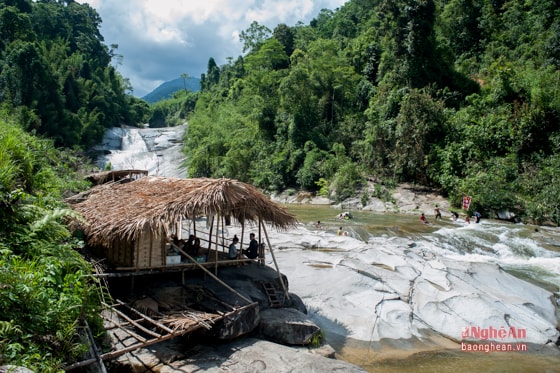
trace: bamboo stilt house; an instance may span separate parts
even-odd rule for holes
[[[168,266],[165,247],[169,245],[169,237],[176,232],[178,224],[184,219],[194,221],[202,216],[211,222],[216,221],[217,228],[226,217],[237,220],[244,229],[246,223],[259,227],[259,234],[266,224],[278,229],[285,229],[296,226],[297,221],[294,216],[273,202],[265,195],[252,185],[231,179],[217,179],[203,178],[185,179],[147,176],[124,184],[114,183],[95,186],[86,193],[82,199],[77,199],[72,208],[81,213],[85,221],[78,223],[83,231],[87,245],[103,250],[104,255],[113,266],[133,270],[160,268]],[[216,258],[208,257],[208,261],[220,262],[217,252],[217,230],[213,233],[211,228],[207,240],[209,248],[216,243]]]

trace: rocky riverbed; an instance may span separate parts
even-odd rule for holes
[[[359,196],[334,207],[333,214],[347,210],[400,216],[394,226],[381,229],[370,235],[338,236],[335,229],[317,229],[308,222],[289,232],[269,231],[278,264],[288,280],[290,292],[297,294],[308,311],[304,318],[306,323],[318,326],[338,355],[357,363],[361,368],[325,356],[333,357],[333,349],[325,347],[319,350],[282,345],[251,334],[226,342],[179,338],[125,356],[119,361],[129,365],[133,371],[198,371],[202,372],[259,371],[350,371],[377,370],[370,362],[385,358],[415,356],[427,351],[444,351],[434,359],[453,367],[455,361],[465,359],[464,367],[473,367],[480,358],[477,354],[450,355],[450,351],[460,353],[463,342],[483,347],[493,345],[526,347],[529,352],[493,355],[481,352],[490,362],[475,370],[518,370],[524,366],[554,371],[560,358],[557,345],[559,333],[560,233],[557,228],[531,229],[522,225],[507,225],[486,219],[480,224],[450,221],[450,206],[444,197],[431,190],[410,185],[401,185],[381,199]],[[182,169],[168,168],[181,163],[177,145],[181,135],[150,129],[114,132],[114,136],[123,147],[118,150],[107,141],[105,162],[122,164],[124,168],[147,168],[152,175],[181,176]],[[307,193],[293,192],[271,197],[277,202],[290,204],[329,205],[330,200]],[[420,227],[416,216],[423,212],[432,217],[437,204],[446,222]],[[132,162],[141,159],[149,161],[145,167]],[[508,330],[505,338],[491,330]],[[241,233],[233,226],[227,236]],[[355,228],[364,230],[360,223],[357,218]],[[367,194],[375,195],[372,183]],[[274,265],[268,252],[268,266]],[[257,293],[247,292],[247,297],[255,297]],[[350,354],[345,350],[357,344]],[[167,158],[162,152],[170,148]],[[452,356],[452,361],[445,360],[444,356]],[[409,371],[420,371],[419,365]],[[257,354],[262,350],[272,354]]]
[[[172,307],[172,303],[192,303],[192,294],[200,290],[207,296],[193,296],[199,299],[192,307],[202,310],[216,309],[219,313],[223,305],[245,305],[242,296],[257,304],[212,325],[211,330],[201,330],[128,353],[111,362],[110,366],[115,370],[127,369],[136,372],[174,372],[179,371],[196,372],[295,372],[364,372],[363,368],[335,359],[335,350],[322,340],[322,331],[307,315],[307,308],[296,294],[285,294],[282,290],[288,280],[284,277],[280,278],[277,272],[269,267],[252,262],[245,265],[220,269],[220,280],[235,288],[234,293],[214,279],[198,275],[188,275],[185,286],[179,285],[172,275],[153,277],[148,284],[144,283],[135,293],[142,294],[137,301],[132,301],[132,305],[145,311],[158,311],[158,307]],[[128,346],[127,339],[135,340],[129,334],[120,329],[111,329],[109,335],[112,344],[121,348]],[[280,302],[272,309],[269,296],[263,289],[263,283],[276,289]]]

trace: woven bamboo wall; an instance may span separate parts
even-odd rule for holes
[[[105,255],[110,263],[117,266],[131,267],[133,264],[133,259],[134,243],[123,239],[119,239],[121,240],[114,241],[111,248],[105,250]]]
[[[136,243],[134,250],[136,254],[133,261],[133,267],[138,268],[145,268],[165,266],[165,238],[163,234],[153,234],[149,228],[145,228]]]

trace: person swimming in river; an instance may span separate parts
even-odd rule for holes
[[[473,215],[475,219],[476,224],[477,223],[480,223],[481,215],[478,211],[475,211]]]
[[[429,223],[426,218],[423,212],[422,214],[421,212],[420,221],[425,224],[429,224]]]
[[[348,220],[353,218],[353,216],[349,213],[351,212],[344,212],[339,214],[338,213],[337,219],[344,220]]]

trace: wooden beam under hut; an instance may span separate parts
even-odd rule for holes
[[[218,321],[253,307],[257,307],[259,303],[255,302],[240,307],[230,306],[231,311],[224,313],[212,313],[186,309],[178,312],[157,315],[157,317],[150,316],[126,303],[117,299],[115,304],[103,303],[104,308],[102,315],[107,325],[107,330],[115,336],[120,333],[117,346],[114,350],[94,356],[88,359],[66,366],[64,371],[69,371],[99,362],[100,359],[104,361],[114,359],[127,353],[183,335],[190,333],[203,328],[208,330]]]

